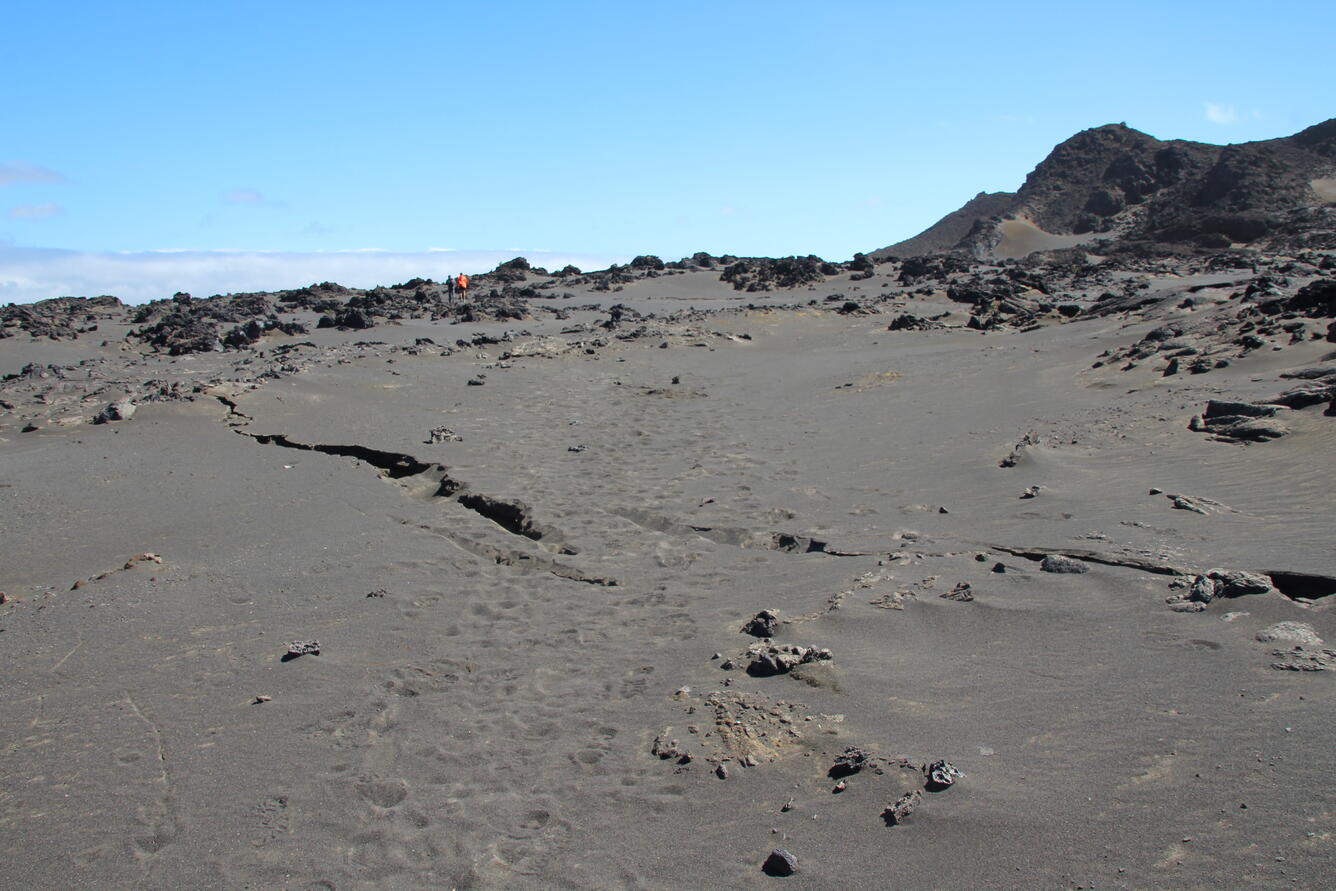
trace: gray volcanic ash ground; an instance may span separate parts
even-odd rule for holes
[[[1061,248],[1021,260],[963,252],[843,262],[705,257],[586,273],[502,265],[461,305],[431,280],[363,291],[332,286],[125,307],[113,299],[68,299],[0,310],[0,492],[5,508],[0,610],[3,886],[352,888],[753,887],[1326,887],[1336,834],[1329,759],[1335,698],[1336,262],[1311,229],[1296,243]]]

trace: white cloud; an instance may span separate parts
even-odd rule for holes
[[[51,202],[47,202],[34,205],[22,205],[14,207],[9,210],[8,215],[11,219],[28,220],[38,220],[47,219],[64,213],[64,208]]]
[[[1234,106],[1216,103],[1208,101],[1204,103],[1204,114],[1206,119],[1212,123],[1228,125],[1238,122],[1240,116]]]
[[[258,190],[244,189],[234,189],[224,194],[224,199],[227,203],[241,205],[262,205],[266,203],[264,196]]]
[[[628,257],[529,251],[441,251],[401,253],[370,250],[307,253],[203,250],[169,250],[134,252],[93,252],[7,246],[0,241],[0,302],[30,302],[51,297],[113,295],[128,303],[140,303],[185,291],[200,297],[221,293],[283,290],[325,281],[361,288],[398,283],[418,276],[438,280],[459,272],[474,274],[491,270],[499,263],[523,255],[534,265],[556,270],[570,263],[588,271],[630,261]]]
[[[0,186],[13,184],[28,183],[56,183],[63,182],[67,179],[60,173],[41,166],[22,161],[13,160],[0,162]]]

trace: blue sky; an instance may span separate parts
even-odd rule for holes
[[[812,3],[406,2],[29,3],[16,0],[0,16],[0,122],[0,300],[31,300],[63,293],[114,293],[137,302],[183,289],[205,293],[309,283],[323,256],[352,286],[387,282],[405,268],[440,277],[457,266],[476,271],[514,254],[595,266],[646,252],[673,259],[700,250],[748,255],[814,253],[837,260],[909,237],[982,190],[1013,190],[1056,143],[1087,127],[1120,121],[1156,136],[1222,143],[1284,136],[1336,114],[1327,36],[1336,33],[1336,5],[1328,2],[1214,3]]]

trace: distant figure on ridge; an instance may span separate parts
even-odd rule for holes
[[[446,280],[447,290],[447,303],[454,303],[456,292],[456,278],[448,276]]]
[[[461,301],[466,300],[469,283],[468,275],[460,273],[456,280],[456,285]]]

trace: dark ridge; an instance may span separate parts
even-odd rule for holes
[[[1322,598],[1336,594],[1336,577],[1310,573],[1272,570],[1264,573],[1270,577],[1275,587],[1285,596],[1291,599],[1301,598],[1310,600]]]
[[[244,434],[263,444],[270,444],[297,450],[310,451],[362,460],[384,471],[390,478],[395,479],[421,474],[434,467],[444,470],[442,466],[422,462],[410,455],[385,451],[356,445],[337,445],[305,444],[292,441],[282,434]]]

